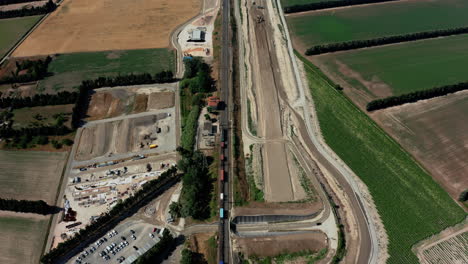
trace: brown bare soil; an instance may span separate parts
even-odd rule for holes
[[[161,114],[145,116],[108,122],[102,122],[85,127],[81,131],[79,142],[77,142],[78,146],[75,158],[77,160],[88,160],[106,155],[133,152],[149,149],[148,142],[159,145],[158,150],[170,150],[171,141],[167,138],[171,136],[170,131],[166,132],[166,126],[173,126],[169,123],[166,112]],[[156,135],[155,129],[159,121],[160,120],[163,132]],[[140,142],[144,143],[143,148],[140,148]],[[145,139],[147,135],[152,135],[147,139]]]
[[[327,238],[323,233],[317,232],[307,232],[309,233],[272,236],[260,237],[238,238],[235,239],[235,243],[247,257],[253,256],[254,255],[263,257],[270,256],[276,256],[282,253],[288,252],[289,253],[297,252],[305,250],[319,251],[327,246]]]
[[[147,0],[142,0],[138,2],[123,0],[103,0],[99,1],[79,0],[65,0],[58,9],[49,16],[25,41],[12,55],[18,57],[45,54],[68,53],[74,52],[158,48],[164,48],[170,46],[170,34],[178,26],[198,14],[201,6],[201,0],[187,0],[179,1],[161,0],[157,1]]]
[[[464,91],[446,96],[390,108],[372,113],[371,117],[375,120],[424,166],[451,196],[456,200],[462,191],[468,189],[468,144],[468,124],[467,120],[468,104],[468,91]]]
[[[250,202],[249,205],[235,208],[234,215],[273,215],[277,214],[294,215],[301,215],[312,214],[321,210],[323,207],[322,202],[319,201],[311,203],[293,203],[295,202],[287,203],[289,202],[281,203],[272,203],[264,202],[266,203],[256,202]]]
[[[88,118],[86,119],[89,121],[115,117],[125,114],[134,114],[144,112],[150,110],[155,110],[173,107],[174,105],[174,92],[146,92],[140,93],[139,90],[144,90],[144,88],[141,89],[135,88],[128,89],[124,88],[113,88],[106,90],[97,92],[92,95],[87,114]]]
[[[169,108],[174,106],[174,92],[159,92],[155,93],[150,93],[147,105],[148,110],[154,110],[158,109]]]
[[[135,98],[134,108],[133,109],[132,113],[139,113],[147,110],[148,100],[148,95],[144,94],[137,94]]]
[[[191,251],[203,255],[203,257],[208,263],[212,263],[214,261],[208,261],[214,257],[214,260],[216,260],[216,253],[211,251],[207,241],[213,236],[216,234],[214,233],[198,233],[193,235],[192,235],[189,240],[189,246]],[[211,256],[215,253],[215,256]]]
[[[97,92],[92,95],[89,107],[87,112],[88,120],[95,120],[113,117],[118,116],[123,113],[124,107],[124,101],[118,99],[120,98],[113,96],[112,92]]]

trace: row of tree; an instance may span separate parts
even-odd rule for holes
[[[41,200],[34,201],[26,200],[4,199],[0,198],[0,210],[4,210],[17,212],[30,213],[35,213],[45,215],[55,213],[57,212],[57,207],[48,205],[45,201]]]
[[[42,257],[41,262],[45,264],[60,262],[60,259],[80,245],[85,242],[85,244],[102,235],[108,230],[113,227],[123,218],[134,212],[139,208],[152,199],[158,196],[164,189],[163,187],[178,181],[179,177],[176,167],[172,167],[156,179],[145,183],[142,188],[135,195],[130,197],[123,201],[118,202],[109,212],[102,215],[94,222],[82,229],[71,238],[61,243]]]
[[[93,80],[86,80],[82,82],[81,86],[89,90],[104,87],[127,86],[132,85],[136,85],[158,83],[163,83],[172,82],[174,79],[172,71],[163,71],[158,73],[153,76],[148,73],[136,74],[120,75],[113,77],[99,77]]]
[[[323,0],[325,1],[312,3],[295,5],[287,7],[284,8],[284,12],[287,13],[292,13],[323,9],[339,7],[354,5],[367,4],[381,2],[400,1],[398,0],[337,0],[329,1]]]
[[[75,128],[80,127],[81,119],[86,112],[88,108],[90,92],[94,89],[105,87],[125,86],[158,83],[165,83],[174,81],[174,77],[172,71],[162,71],[152,76],[148,73],[136,74],[123,75],[119,75],[114,77],[99,77],[93,80],[84,80],[79,87],[79,91],[75,101],[75,105],[72,111],[72,126]]]
[[[135,263],[138,264],[154,264],[161,263],[162,261],[162,256],[173,248],[176,242],[176,240],[170,233],[168,229],[164,229],[163,235],[160,241],[154,246],[137,259]]]
[[[48,66],[52,59],[49,55],[45,60],[27,60],[20,62],[16,60],[16,70],[9,76],[4,77],[0,80],[0,84],[17,83],[36,81],[42,79],[47,76],[48,70]],[[26,70],[28,71],[25,74],[20,72]]]
[[[455,35],[464,34],[468,33],[468,27],[460,27],[462,28],[446,29],[438,30],[422,32],[408,34],[395,36],[391,36],[372,39],[364,40],[357,40],[338,43],[327,44],[323,45],[317,45],[313,47],[306,50],[305,55],[309,56],[314,55],[332,52],[349,50],[383,45],[404,42],[426,39],[440,37]]]
[[[0,138],[12,138],[29,137],[31,138],[37,136],[58,136],[65,135],[71,132],[69,128],[63,125],[58,126],[47,126],[29,127],[17,129],[12,128],[11,126],[5,127],[0,128]]]
[[[468,82],[463,82],[458,84],[436,87],[431,89],[413,92],[397,96],[392,96],[385,98],[374,100],[368,103],[366,107],[367,111],[372,111],[382,109],[407,103],[412,103],[418,101],[446,95],[452,93],[468,89]]]
[[[57,5],[51,0],[49,0],[45,5],[38,7],[34,7],[18,9],[4,11],[0,11],[0,19],[29,16],[40,15],[46,14],[52,12],[56,9]]]
[[[77,99],[79,94],[76,92],[72,92],[65,91],[55,94],[37,94],[32,97],[10,97],[0,98],[0,108],[5,108],[9,107],[16,108],[30,107],[52,105],[56,105],[71,104],[75,103]]]
[[[43,1],[41,0],[0,0],[0,6],[3,5],[17,4],[22,3],[27,3],[37,1]]]

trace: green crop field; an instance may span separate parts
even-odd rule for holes
[[[309,62],[306,62],[306,70],[322,132],[327,143],[365,183],[368,187],[372,195],[388,235],[389,241],[389,264],[418,263],[417,257],[412,253],[411,248],[415,243],[463,220],[466,214],[430,176],[392,139],[365,114],[343,95],[335,89],[321,72]]]
[[[39,87],[40,91],[52,92],[64,89],[69,90],[78,87],[82,80],[96,78],[100,76],[114,76],[119,74],[140,73],[147,72],[152,74],[165,70],[175,70],[175,56],[172,50],[162,49],[131,50],[121,51],[94,52],[63,54],[59,55],[53,60],[49,66],[49,70],[53,75],[40,82]]]
[[[31,17],[26,17],[6,19],[0,19],[0,57],[2,57],[7,53],[9,49],[13,47],[16,43],[38,20],[42,18],[42,16],[29,16]]]
[[[374,97],[378,97],[379,91],[375,88],[364,87],[364,83],[373,82],[380,82],[390,86],[392,95],[398,95],[414,91],[461,82],[468,81],[468,76],[466,72],[466,66],[468,62],[468,35],[461,35],[444,38],[422,41],[412,42],[402,44],[365,49],[339,53],[328,54],[313,58],[333,76],[337,76],[347,82],[355,88],[362,89]],[[339,69],[338,62],[346,65],[350,70],[344,71]],[[351,72],[358,73],[359,77]]]
[[[34,264],[39,263],[39,259],[42,251],[48,226],[48,217],[40,216],[34,217],[38,219],[30,219],[23,217],[15,217],[5,216],[0,218],[0,235],[2,238],[2,242],[0,245],[0,263],[19,264]]]
[[[436,0],[432,1],[402,1],[376,5],[359,6],[342,9],[314,12],[306,15],[302,14],[294,15],[287,17],[288,24],[292,32],[305,47],[309,47],[314,45],[375,38],[392,35],[396,35],[440,29],[468,26],[468,1],[462,0]]]

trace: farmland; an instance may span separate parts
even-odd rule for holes
[[[50,93],[67,88],[68,90],[74,87],[78,87],[82,80],[96,78],[100,76],[114,76],[119,74],[140,73],[147,72],[153,74],[165,70],[175,70],[175,56],[172,50],[164,48],[159,49],[133,50],[119,51],[91,52],[64,54],[55,56],[48,69],[53,75],[40,82],[38,90]]]
[[[464,91],[446,96],[390,108],[378,111],[371,116],[410,153],[422,163],[422,164],[454,199],[458,199],[461,192],[468,188],[468,167],[465,162],[468,160],[468,153],[466,144],[467,140],[468,122],[461,122],[461,120],[466,120],[466,114],[468,111],[468,91]]]
[[[2,57],[7,53],[9,49],[13,47],[20,38],[43,16],[32,16],[28,17],[5,19],[1,19],[0,22],[0,57]]]
[[[11,216],[2,216],[0,219],[0,235],[2,238],[2,242],[0,245],[0,263],[19,264],[34,264],[38,263],[46,233],[47,232],[48,218],[43,216],[35,216],[30,218]]]
[[[317,68],[306,62],[307,75],[322,132],[326,142],[363,181],[368,187],[372,195],[388,235],[389,241],[388,249],[390,257],[387,263],[417,263],[417,257],[412,253],[411,248],[413,244],[454,224],[461,221],[465,216],[464,212],[434,180],[393,140],[389,137],[367,116],[331,85]]]
[[[439,29],[443,29],[468,26],[468,16],[465,15],[468,10],[468,2],[461,0],[436,0],[432,1],[401,1],[375,5],[359,6],[348,8],[333,10],[327,10],[304,14],[290,15],[287,18],[288,23],[291,30],[296,39],[297,45],[305,49],[314,45],[334,43],[355,40],[360,40],[376,38],[393,35],[398,35]]]
[[[166,48],[170,46],[170,34],[175,28],[196,15],[201,7],[201,0],[172,1],[168,0],[155,1],[143,0],[136,4],[132,1],[118,0],[91,1],[85,0],[65,0],[31,35],[12,55],[18,57],[77,52],[115,50]]]
[[[321,2],[330,1],[332,0],[281,0],[282,7],[284,7],[296,5],[302,5],[312,3],[316,3]]]
[[[56,125],[57,121],[56,115],[63,114],[63,116],[67,121],[63,124],[71,128],[71,119],[70,115],[72,111],[73,105],[69,103],[69,105],[40,106],[38,107],[29,107],[21,108],[13,110],[14,117],[13,118],[14,122],[12,127],[17,128],[27,127],[33,125]]]
[[[0,151],[0,167],[2,170],[0,174],[0,193],[2,193],[2,198],[8,198],[34,200],[43,200],[51,204],[55,203],[56,193],[66,159],[67,153],[56,153],[33,151]]]
[[[466,73],[464,69],[468,61],[468,51],[466,47],[468,40],[468,35],[455,36],[407,43],[352,51],[321,55],[316,57],[311,57],[313,61],[333,79],[347,88],[346,92],[355,102],[361,106],[373,99],[402,94],[414,91],[428,89],[433,87],[456,83],[468,80]]]

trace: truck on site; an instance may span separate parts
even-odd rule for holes
[[[158,145],[156,144],[152,144],[148,146],[150,147],[148,148],[153,149],[158,147]]]
[[[222,208],[220,208],[220,219],[224,219],[224,209]]]

